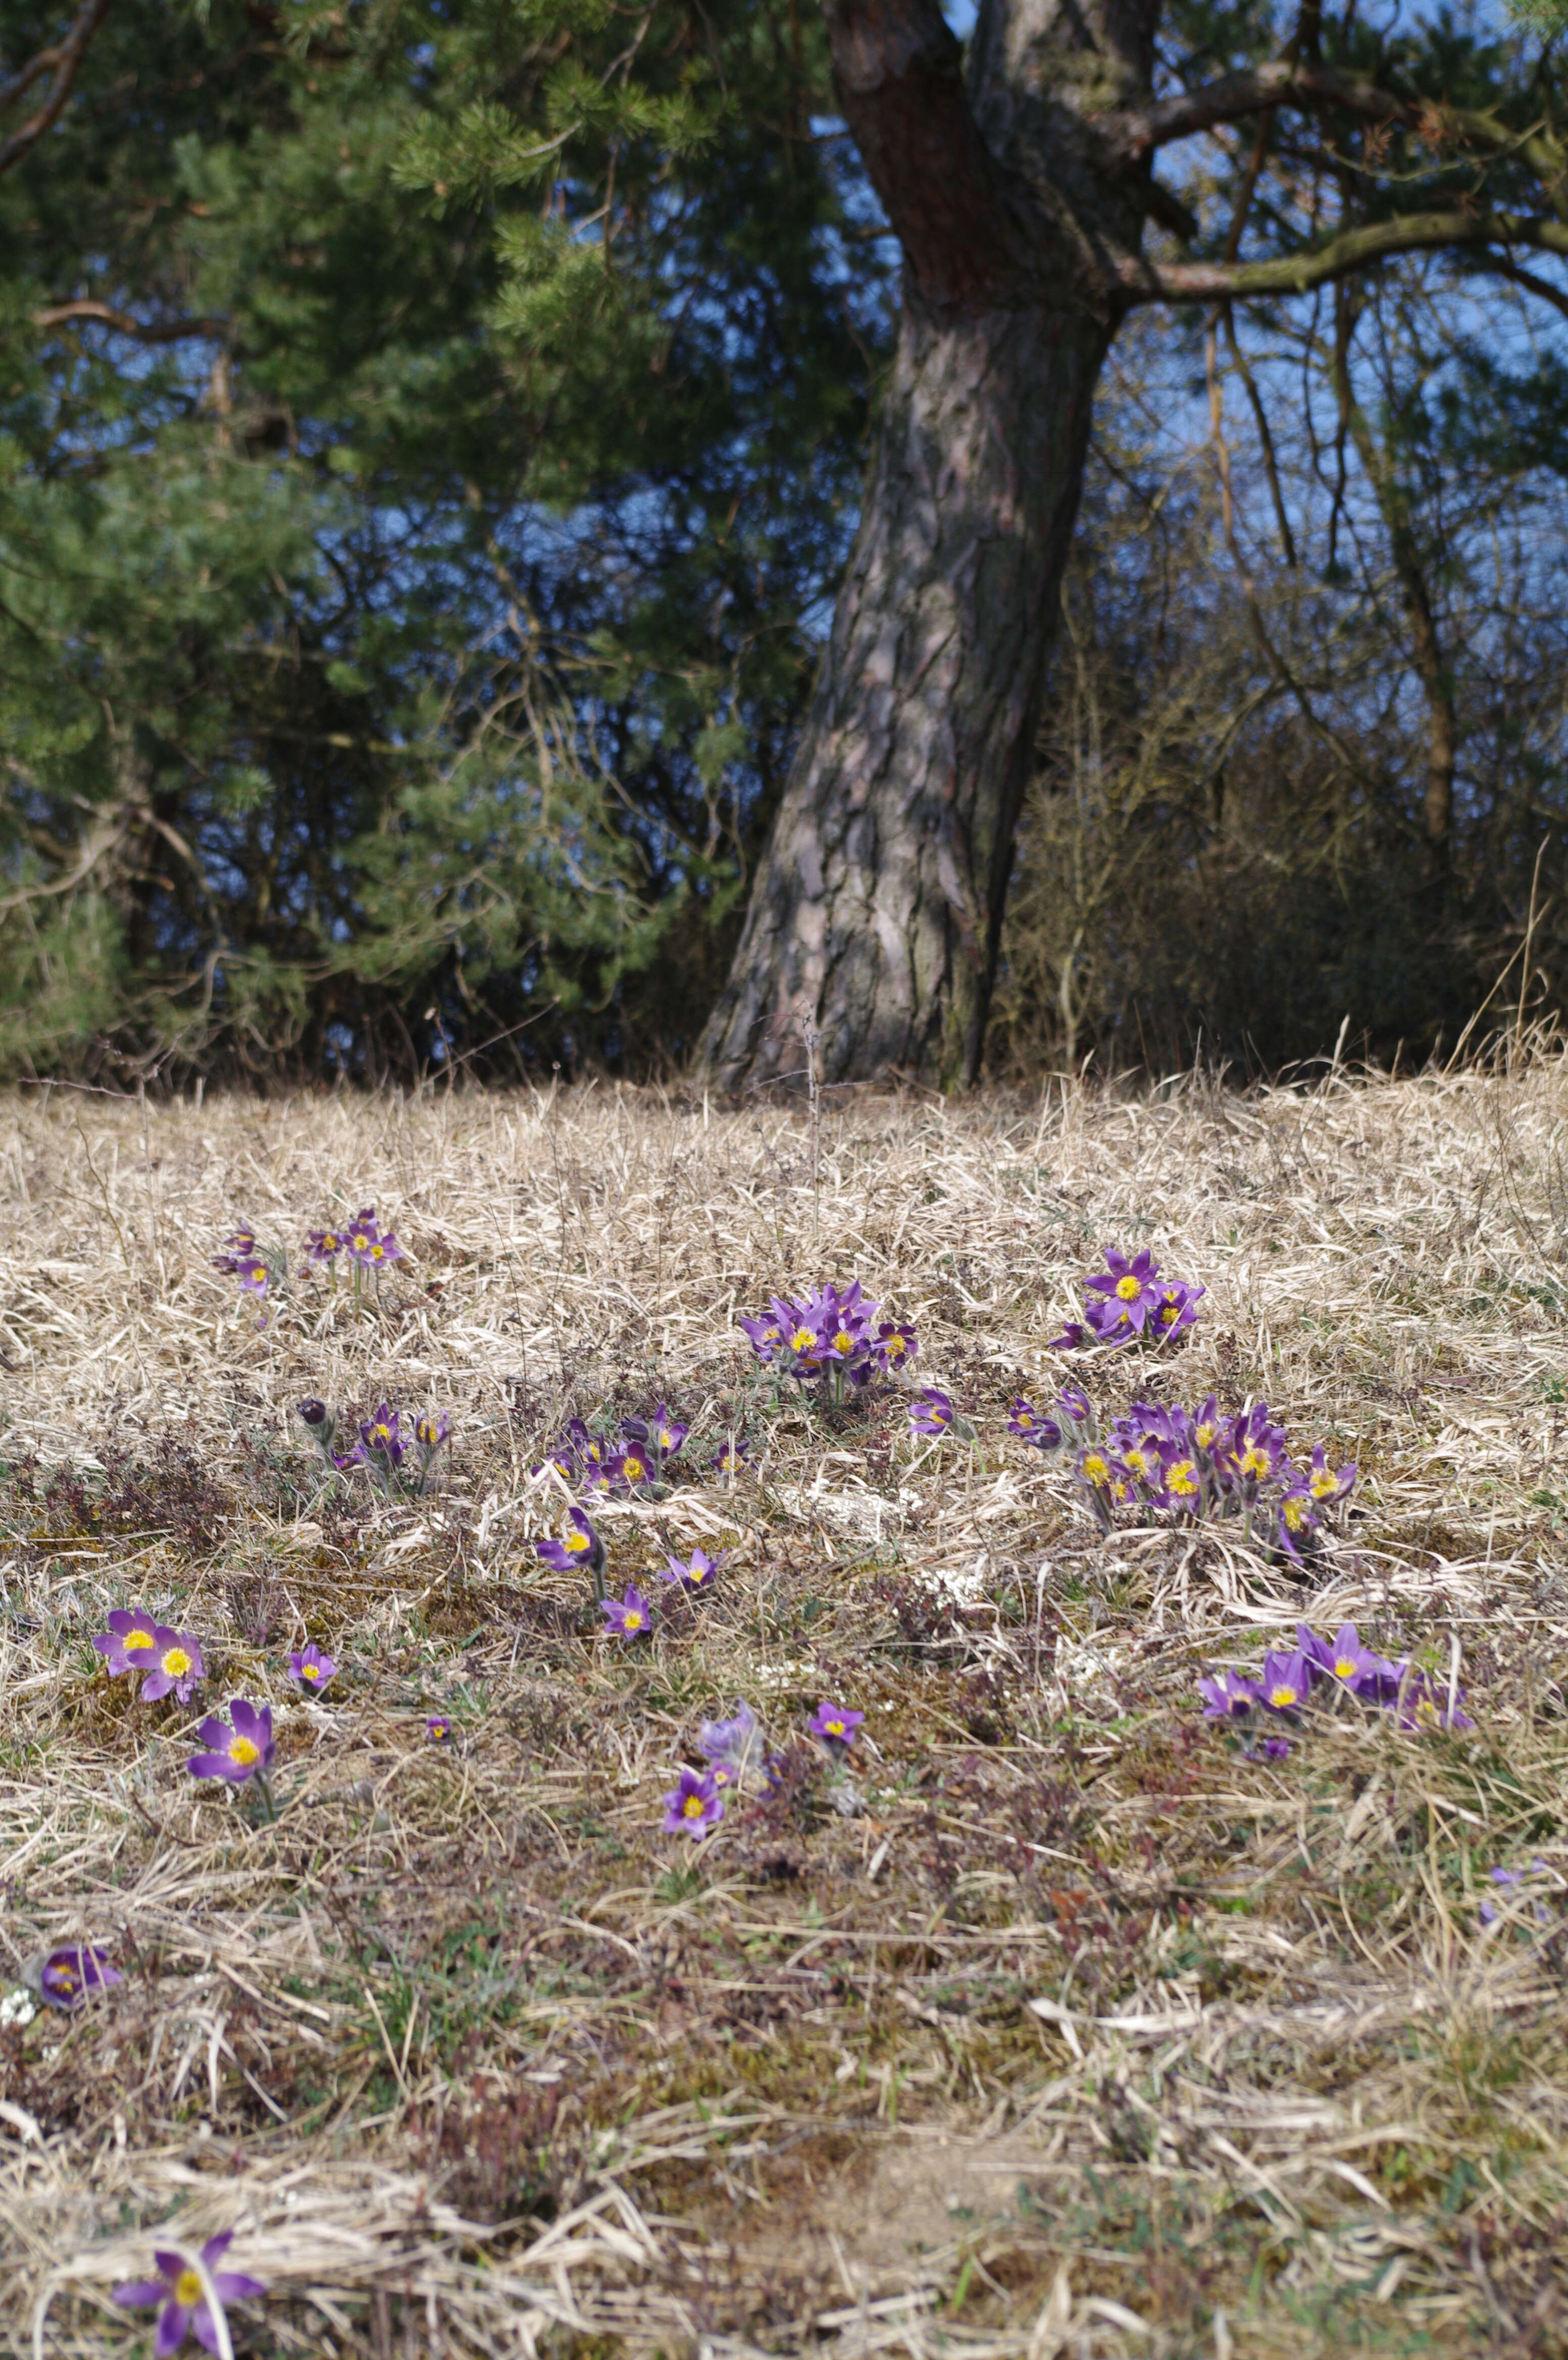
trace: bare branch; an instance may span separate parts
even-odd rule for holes
[[[0,175],[21,159],[58,118],[67,100],[87,49],[111,5],[111,0],[83,0],[65,37],[57,44],[39,51],[15,75],[0,85],[0,114],[7,110],[45,74],[53,75],[38,108],[0,148]]]
[[[1481,247],[1523,247],[1568,256],[1568,224],[1552,217],[1458,209],[1400,216],[1345,232],[1312,251],[1259,263],[1163,265],[1138,256],[1123,255],[1116,267],[1128,302],[1210,302],[1303,293],[1347,277],[1379,261],[1405,253]]]
[[[1343,111],[1374,123],[1398,125],[1435,150],[1468,144],[1492,153],[1515,153],[1544,177],[1557,178],[1567,160],[1561,144],[1538,126],[1523,132],[1508,127],[1492,115],[1431,101],[1409,99],[1360,76],[1342,75],[1312,60],[1285,59],[1222,77],[1193,91],[1098,118],[1095,127],[1108,162],[1124,169],[1138,163],[1162,147],[1274,106],[1288,105],[1305,111]]]
[[[214,338],[225,333],[229,322],[218,316],[199,316],[159,322],[143,322],[97,299],[80,299],[46,308],[33,314],[34,325],[45,329],[74,322],[98,322],[143,344],[159,344],[195,338]]]

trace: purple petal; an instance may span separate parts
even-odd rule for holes
[[[158,2360],[168,2360],[181,2346],[186,2334],[190,2315],[185,2308],[170,2300],[166,2303],[158,2319],[154,2348]]]
[[[112,2291],[115,2302],[129,2307],[149,2307],[161,2303],[166,2298],[169,2290],[167,2282],[162,2278],[127,2283],[115,2286]]]

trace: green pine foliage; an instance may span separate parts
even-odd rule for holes
[[[117,0],[57,130],[0,184],[0,1062],[7,1069],[416,1072],[455,1053],[488,1069],[677,1054],[726,955],[747,869],[786,760],[821,612],[851,527],[871,391],[886,337],[885,258],[869,229],[846,141],[822,130],[828,73],[816,22],[789,8],[375,0],[334,7]],[[27,55],[51,29],[45,11],[0,3],[0,55]]]

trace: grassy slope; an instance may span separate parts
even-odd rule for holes
[[[218,1105],[159,1112],[38,1093],[0,1114],[0,1349],[8,1365],[0,1538],[0,1983],[51,1940],[107,1941],[127,1979],[91,2011],[0,2030],[0,2346],[71,2355],[148,2352],[151,2334],[106,2299],[159,2242],[236,2225],[234,2258],[274,2290],[236,2321],[256,2350],[385,2355],[637,2348],[1048,2355],[1568,2352],[1564,2199],[1568,1594],[1563,1585],[1563,1066],[1237,1100],[1193,1087],[1155,1105],[1073,1093],[950,1109],[850,1102],[826,1119],[817,1189],[795,1116],[706,1114],[639,1096]],[[1047,1393],[1078,1279],[1107,1243],[1145,1244],[1210,1291],[1193,1343],[1154,1388],[1271,1402],[1304,1455],[1321,1438],[1361,1463],[1355,1513],[1309,1590],[1227,1535],[1093,1531],[1058,1470],[1004,1437],[1012,1391]],[[613,1574],[637,1576],[668,1540],[731,1549],[716,1596],[665,1613],[651,1647],[611,1643],[532,1547],[561,1505],[528,1471],[570,1412],[623,1414],[665,1398],[692,1423],[698,1467],[737,1420],[759,1458],[733,1489],[689,1477],[663,1504],[607,1511]],[[1198,1719],[1196,1671],[1255,1651],[1306,1613],[1464,1677],[1476,1732],[1410,1737],[1361,1716],[1316,1715],[1287,1763],[1251,1764]],[[979,1450],[912,1443],[895,1396],[831,1422],[772,1398],[732,1316],[816,1275],[854,1276],[921,1328],[921,1372],[972,1405]],[[748,1696],[782,1742],[827,1693],[868,1710],[858,1813],[807,1774],[696,1849],[660,1833],[660,1801],[705,1715]],[[413,1251],[373,1317],[297,1281],[262,1332],[207,1258],[240,1217],[289,1243],[373,1197]],[[440,1494],[388,1504],[317,1480],[288,1405],[309,1391],[345,1407],[447,1405],[457,1431]],[[182,1770],[193,1720],[241,1692],[278,1711],[285,1817],[270,1830]],[[126,1601],[198,1629],[212,1675],[188,1712],[104,1677],[89,1639]],[[309,1633],[344,1665],[320,1705],[292,1701],[282,1659]],[[1516,1893],[1484,1933],[1488,1868],[1541,1859],[1545,1918]],[[1141,1389],[1124,1355],[1090,1371],[1102,1411]],[[450,1753],[424,1738],[436,1706],[458,1719]]]

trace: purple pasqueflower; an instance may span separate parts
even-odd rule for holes
[[[379,1461],[389,1470],[400,1466],[408,1446],[401,1429],[400,1414],[383,1400],[370,1419],[362,1423],[359,1429],[362,1449],[367,1458]]]
[[[1081,1349],[1086,1339],[1088,1331],[1082,1323],[1069,1321],[1058,1335],[1047,1340],[1047,1349],[1067,1351]]]
[[[756,1318],[740,1317],[738,1324],[747,1336],[759,1360],[766,1364],[773,1360],[782,1349],[787,1324],[770,1312]]]
[[[269,1281],[269,1272],[268,1262],[258,1255],[238,1262],[236,1266],[242,1291],[252,1293],[259,1299],[267,1295]]]
[[[1157,1291],[1157,1303],[1148,1324],[1151,1332],[1156,1333],[1161,1342],[1168,1341],[1192,1326],[1197,1318],[1197,1305],[1206,1293],[1206,1289],[1182,1282],[1162,1282]]]
[[[1025,1397],[1018,1396],[1014,1399],[1007,1426],[1007,1433],[1027,1445],[1045,1451],[1054,1450],[1060,1447],[1063,1438],[1061,1427],[1054,1421],[1041,1415]]]
[[[630,1443],[625,1449],[608,1459],[603,1469],[603,1480],[612,1488],[623,1488],[634,1493],[653,1484],[657,1479],[658,1470],[652,1453],[641,1446]]]
[[[626,1444],[651,1461],[656,1470],[661,1470],[664,1461],[679,1452],[690,1430],[688,1425],[672,1418],[665,1404],[660,1404],[651,1419],[631,1418],[622,1421],[620,1431]]]
[[[1299,1648],[1290,1653],[1271,1650],[1266,1654],[1259,1684],[1259,1700],[1266,1710],[1290,1714],[1299,1710],[1310,1694],[1315,1670],[1305,1651]]]
[[[93,1944],[58,1946],[49,1951],[39,1972],[38,1985],[41,1996],[49,2006],[64,2012],[74,2008],[92,1994],[124,1981],[121,1972],[109,1965],[104,1950]]]
[[[960,1417],[949,1394],[935,1386],[919,1389],[907,1407],[908,1421],[913,1431],[925,1436],[939,1437],[951,1431],[961,1436],[969,1430]]]
[[[535,1543],[536,1554],[546,1563],[561,1570],[572,1570],[585,1566],[596,1577],[602,1572],[605,1561],[604,1544],[585,1513],[574,1506],[568,1510],[569,1529],[562,1540],[542,1540]]]
[[[377,1272],[406,1257],[406,1251],[401,1246],[394,1231],[387,1229],[373,1236],[360,1259],[364,1267]]]
[[[95,1636],[92,1643],[94,1649],[106,1658],[106,1669],[112,1678],[140,1668],[129,1660],[128,1650],[148,1649],[155,1644],[157,1624],[143,1610],[122,1609],[112,1612],[106,1618],[110,1626],[107,1633]]]
[[[1190,1439],[1194,1449],[1207,1461],[1222,1440],[1223,1429],[1215,1394],[1212,1393],[1190,1422]]]
[[[187,1701],[193,1687],[204,1677],[204,1665],[200,1645],[193,1634],[155,1623],[150,1645],[126,1650],[128,1666],[147,1675],[140,1690],[141,1700],[155,1701],[172,1692],[181,1703]]]
[[[1342,1622],[1332,1640],[1317,1637],[1305,1623],[1298,1625],[1299,1649],[1324,1677],[1355,1695],[1376,1699],[1382,1682],[1396,1668],[1363,1644],[1354,1622]]]
[[[454,1733],[454,1723],[449,1716],[438,1713],[427,1716],[425,1725],[427,1741],[439,1744],[449,1743]]]
[[[1120,1460],[1095,1443],[1078,1452],[1074,1472],[1104,1531],[1110,1531],[1112,1502],[1130,1496],[1132,1486],[1128,1472]]]
[[[1168,1448],[1162,1456],[1165,1504],[1178,1510],[1195,1514],[1201,1513],[1202,1505],[1203,1480],[1201,1466],[1191,1449],[1178,1446]]]
[[[444,1411],[422,1415],[415,1422],[413,1432],[414,1444],[427,1465],[436,1450],[447,1441],[452,1430],[449,1415]]]
[[[1255,1499],[1261,1484],[1279,1479],[1285,1461],[1287,1437],[1284,1429],[1271,1423],[1266,1403],[1259,1402],[1232,1420],[1228,1433],[1223,1430],[1216,1454],[1217,1462],[1234,1480],[1245,1499]]]
[[[1245,1759],[1277,1761],[1288,1757],[1292,1750],[1289,1740],[1277,1736],[1259,1738],[1254,1746],[1245,1750]]]
[[[1304,1489],[1293,1488],[1286,1492],[1279,1502],[1277,1524],[1279,1544],[1288,1556],[1299,1563],[1302,1545],[1309,1542],[1321,1528],[1321,1520],[1315,1511],[1310,1493]]]
[[[713,1775],[683,1767],[677,1787],[665,1794],[663,1829],[666,1833],[686,1832],[699,1841],[725,1816],[725,1807]]]
[[[1097,1432],[1097,1423],[1093,1407],[1082,1388],[1069,1383],[1060,1388],[1056,1404],[1057,1414],[1066,1432],[1093,1439]]]
[[[255,1234],[247,1229],[242,1229],[230,1235],[225,1241],[226,1251],[212,1258],[212,1266],[218,1271],[231,1274],[238,1273],[241,1268],[258,1258],[258,1243]]]
[[[1127,1474],[1154,1505],[1165,1505],[1164,1459],[1157,1441],[1151,1437],[1143,1436],[1126,1444],[1121,1450],[1122,1464]]]
[[[290,1654],[289,1664],[291,1675],[313,1692],[319,1692],[334,1677],[337,1667],[334,1659],[323,1653],[314,1642],[310,1642],[303,1650]]]
[[[345,1240],[344,1233],[329,1229],[323,1229],[309,1233],[306,1252],[308,1261],[313,1263],[332,1265],[339,1252],[345,1250]]]
[[[380,1233],[375,1216],[375,1207],[362,1208],[345,1232],[345,1249],[351,1262],[360,1268],[368,1267],[372,1250],[379,1239]]]
[[[751,1455],[750,1447],[744,1439],[731,1436],[725,1440],[708,1462],[709,1466],[722,1474],[733,1475],[740,1466],[748,1462]]]
[[[744,1699],[737,1700],[734,1714],[727,1721],[704,1721],[699,1732],[699,1746],[707,1759],[715,1786],[720,1789],[738,1785],[761,1749],[762,1736],[758,1718]]]
[[[244,1699],[233,1699],[228,1707],[232,1729],[214,1716],[202,1722],[198,1733],[206,1750],[187,1758],[186,1768],[196,1778],[220,1777],[238,1785],[269,1769],[276,1753],[269,1706],[258,1709]]]
[[[873,1357],[883,1369],[902,1366],[916,1358],[919,1349],[916,1329],[908,1321],[883,1322],[871,1347]]]
[[[333,1446],[337,1422],[334,1415],[324,1402],[315,1397],[310,1397],[295,1404],[295,1413],[318,1448],[329,1460],[334,1459]]]
[[[189,2330],[208,2352],[217,2352],[221,2345],[207,2290],[209,2286],[219,2305],[258,2298],[267,2291],[264,2283],[246,2274],[218,2270],[216,2267],[232,2242],[233,2231],[214,2235],[201,2247],[200,2269],[184,2252],[155,2249],[154,2260],[160,2276],[154,2279],[115,2286],[113,2300],[126,2307],[160,2307],[153,2348],[158,2360],[168,2360],[181,2345]]]
[[[1110,1327],[1116,1332],[1140,1333],[1159,1306],[1160,1291],[1157,1285],[1158,1265],[1146,1249],[1132,1261],[1114,1250],[1106,1251],[1106,1272],[1092,1276],[1085,1283],[1086,1294],[1097,1293],[1115,1307]],[[1108,1328],[1101,1326],[1102,1340],[1105,1339]],[[1094,1317],[1091,1308],[1085,1316]]]
[[[1390,1700],[1398,1726],[1404,1731],[1431,1730],[1464,1731],[1474,1729],[1475,1721],[1461,1709],[1465,1691],[1462,1686],[1454,1686],[1451,1696],[1449,1687],[1423,1672],[1413,1672],[1409,1664],[1394,1667],[1399,1675],[1395,1696]]]
[[[717,1557],[710,1559],[700,1546],[694,1548],[689,1562],[673,1557],[667,1558],[668,1571],[661,1571],[661,1578],[673,1584],[678,1584],[689,1593],[705,1592],[714,1587],[718,1568],[729,1552],[722,1550]]]
[[[1204,1718],[1225,1720],[1246,1715],[1263,1700],[1258,1682],[1234,1671],[1222,1669],[1211,1677],[1201,1677],[1199,1687],[1204,1704]]]
[[[1355,1481],[1357,1470],[1354,1463],[1348,1463],[1335,1470],[1327,1465],[1326,1447],[1320,1443],[1314,1449],[1305,1479],[1305,1489],[1319,1508],[1325,1510],[1348,1495]]]
[[[806,1315],[805,1324],[814,1328],[816,1337],[815,1352],[823,1360],[843,1362],[853,1360],[869,1352],[872,1342],[872,1326],[880,1306],[864,1297],[859,1280],[842,1294],[832,1284],[821,1288],[801,1306]]]
[[[650,1634],[652,1618],[650,1600],[633,1585],[629,1585],[621,1601],[608,1599],[601,1601],[601,1610],[609,1631],[624,1638],[630,1639]]]
[[[823,1699],[808,1723],[810,1732],[831,1746],[847,1748],[855,1743],[856,1732],[865,1719],[864,1712],[842,1707],[833,1700]]]

